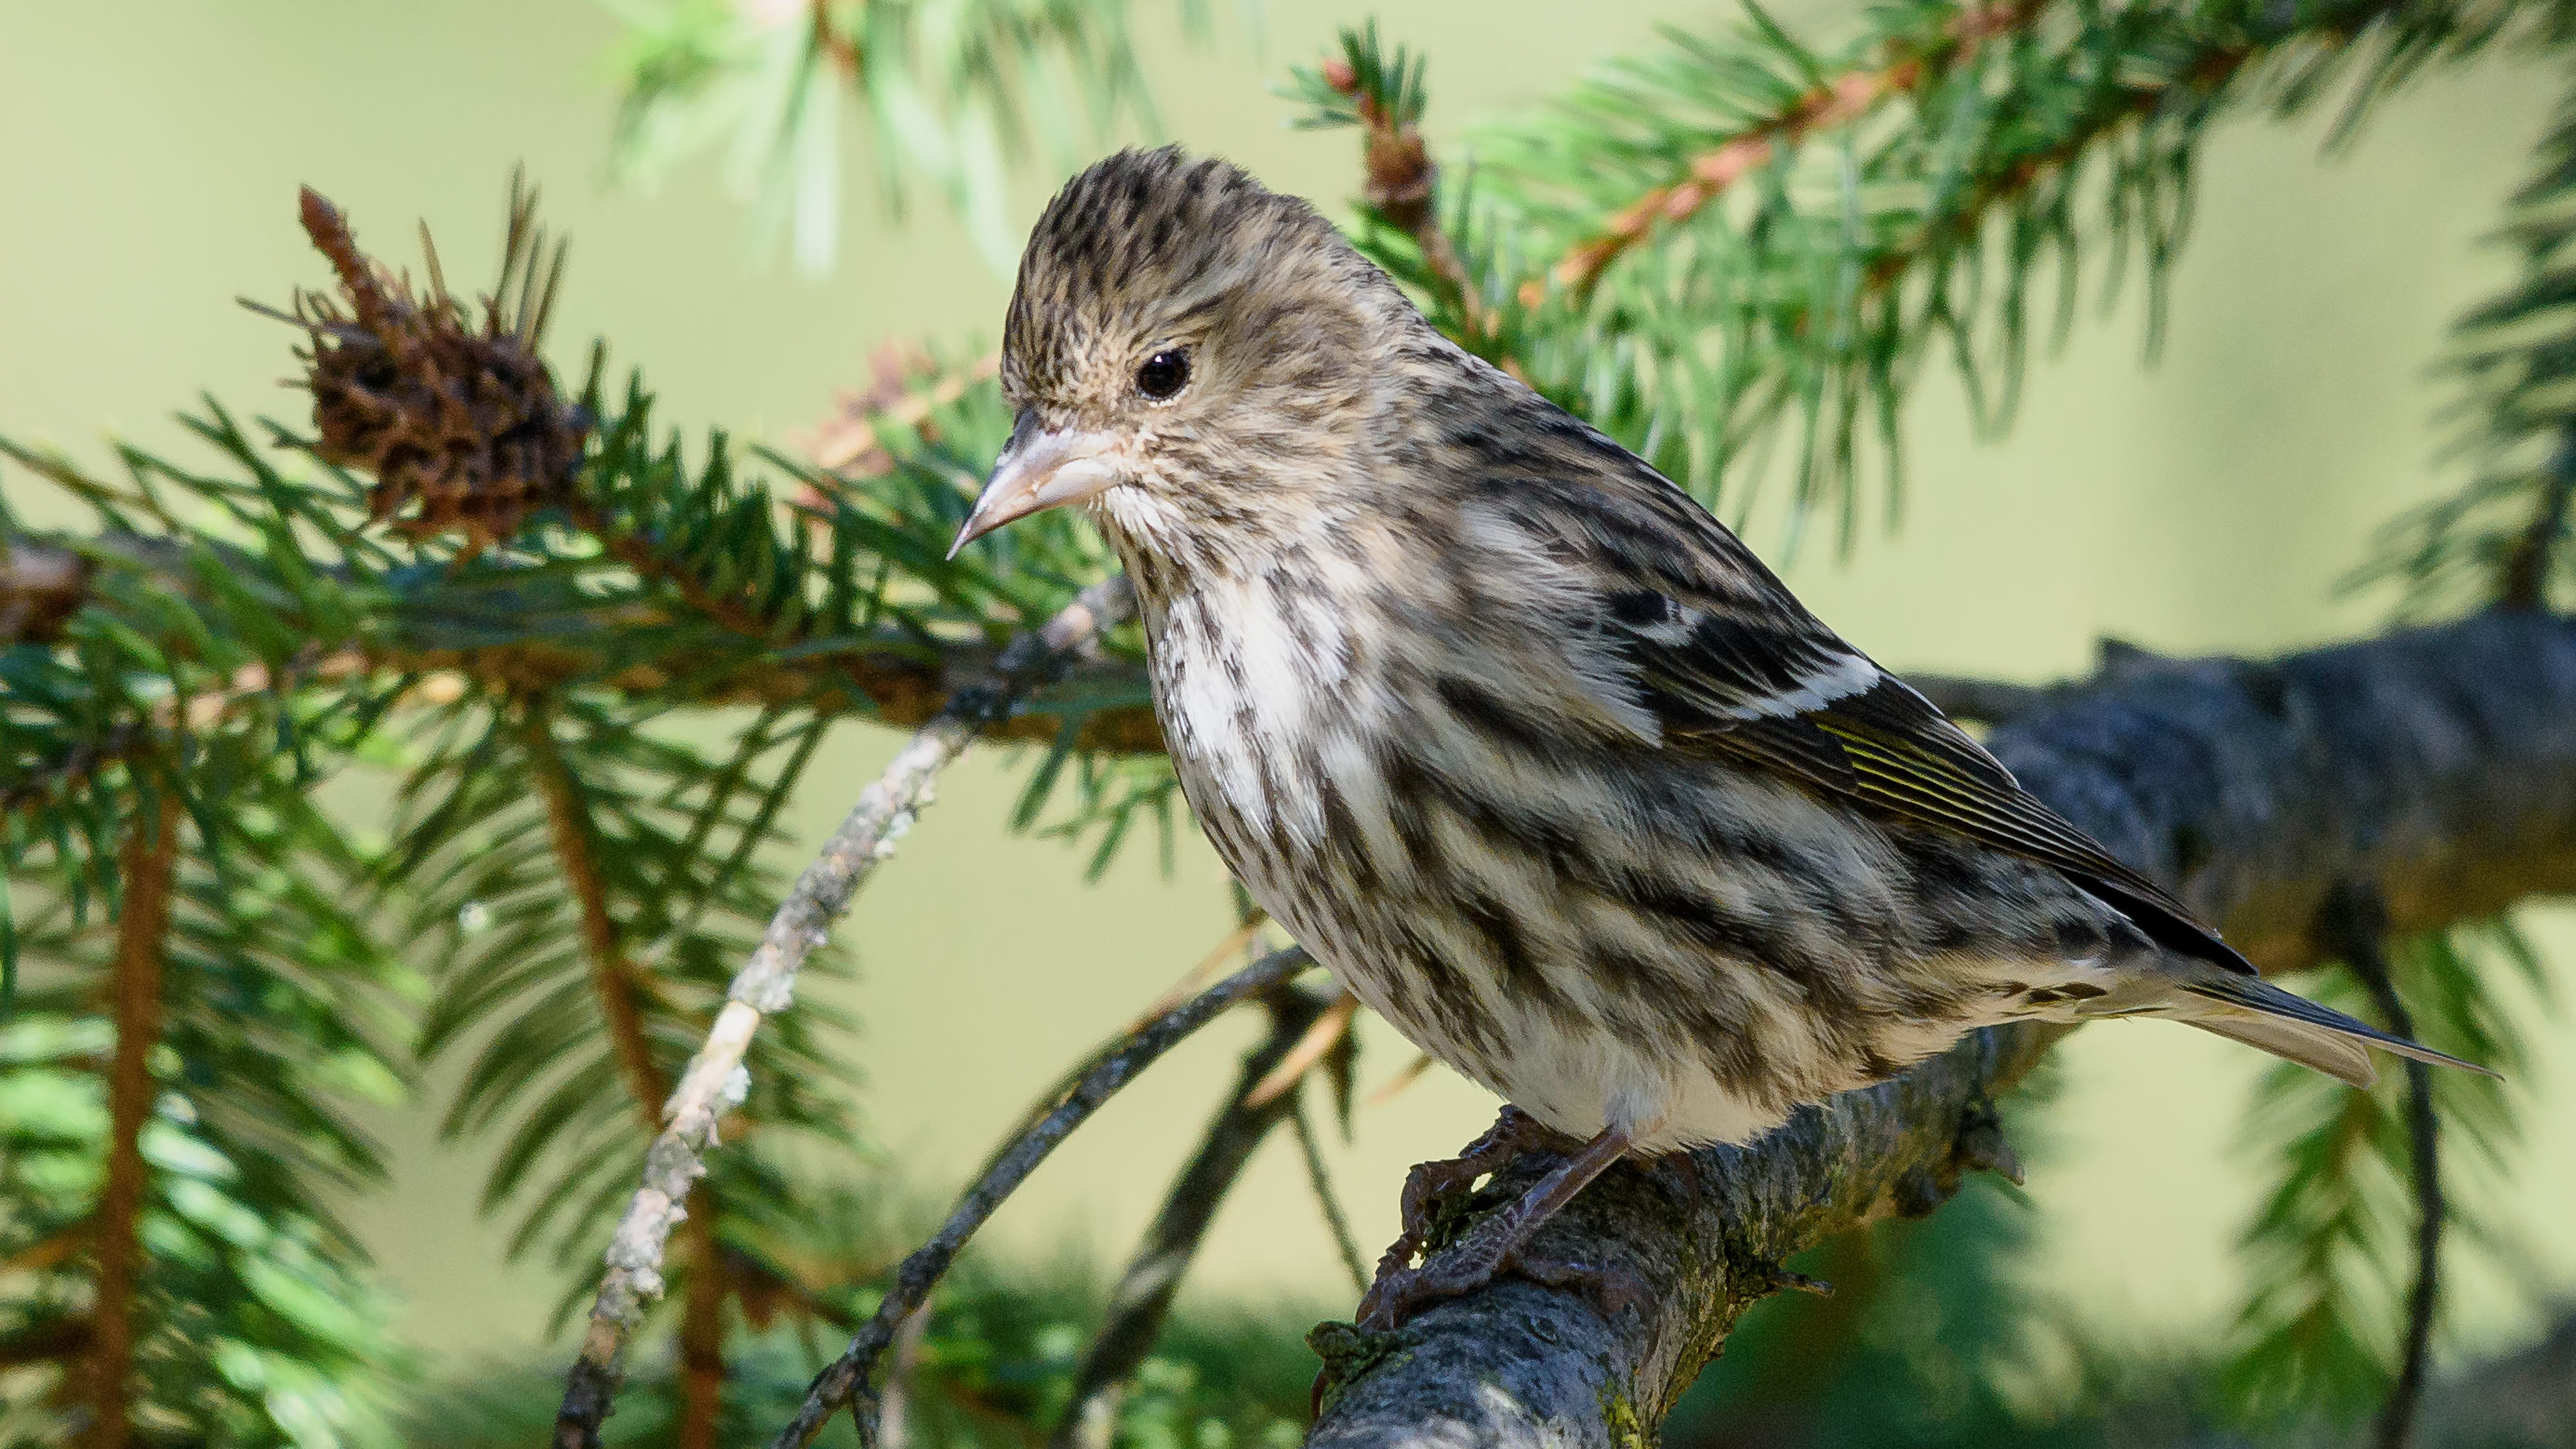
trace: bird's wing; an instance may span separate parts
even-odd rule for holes
[[[1848,646],[1799,608],[1764,617],[1677,601],[1664,627],[1630,632],[1629,652],[1672,747],[1708,750],[1742,765],[1786,775],[1885,820],[1943,831],[2057,870],[2122,910],[2162,946],[2234,967],[2243,960],[2166,890],[2117,859],[2023,788],[2009,770],[1916,691]]]
[[[1560,559],[1588,576],[1604,639],[1630,665],[1645,708],[1661,723],[1665,748],[1695,751],[1793,780],[1884,821],[1940,831],[2056,870],[2119,909],[2162,947],[2235,969],[2253,969],[2168,891],[2122,862],[2023,788],[2005,766],[1913,689],[1850,646],[1814,617],[1746,547],[1702,508],[1621,450],[1565,481],[1524,475],[1502,503],[1525,528],[1557,540]]]

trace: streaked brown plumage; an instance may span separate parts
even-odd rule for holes
[[[2064,823],[1925,700],[1826,629],[1724,526],[1638,458],[1433,331],[1399,290],[1303,202],[1271,193],[1231,166],[1167,151],[1112,156],[1071,181],[1037,223],[1006,324],[1001,380],[1020,422],[960,544],[1026,513],[1079,500],[1098,518],[1142,596],[1157,709],[1185,792],[1211,839],[1254,896],[1360,996],[1422,1047],[1585,1147],[1517,1208],[1420,1270],[1400,1242],[1367,1309],[1381,1323],[1510,1265],[1537,1221],[1619,1157],[1754,1137],[1801,1105],[1888,1077],[1977,1027],[2023,1017],[2173,1016],[2361,1083],[2372,1075],[2362,1042],[2435,1056],[2269,986],[2176,899]]]

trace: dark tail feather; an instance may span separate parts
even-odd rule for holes
[[[2362,1043],[2422,1062],[2496,1075],[2488,1069],[2423,1046],[2273,986],[2257,977],[2213,967],[2205,975],[2183,984],[2183,992],[2211,1003],[2207,1010],[2176,1013],[2190,1023],[2335,1076],[2357,1086],[2368,1086],[2376,1074]]]

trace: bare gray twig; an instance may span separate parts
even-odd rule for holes
[[[731,984],[726,1002],[664,1111],[665,1128],[649,1149],[643,1179],[615,1232],[581,1352],[570,1371],[553,1441],[560,1449],[596,1449],[622,1373],[622,1351],[647,1307],[662,1292],[661,1259],[692,1185],[705,1171],[703,1154],[715,1144],[717,1123],[748,1091],[742,1060],[761,1019],[790,1006],[797,974],[810,951],[827,940],[830,925],[931,799],[937,774],[962,754],[985,727],[1007,716],[1020,698],[1050,683],[1133,608],[1133,594],[1122,576],[1095,584],[1039,629],[1019,637],[1003,653],[990,680],[958,691],[910,740],[860,798],[775,914],[758,948]]]

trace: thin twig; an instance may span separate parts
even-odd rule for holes
[[[1457,307],[1464,330],[1471,338],[1488,330],[1487,308],[1437,213],[1437,167],[1416,124],[1400,121],[1379,99],[1362,88],[1358,74],[1347,61],[1335,60],[1324,67],[1325,82],[1351,100],[1363,130],[1364,202],[1387,222],[1413,238],[1429,271]]]
[[[864,393],[845,393],[835,400],[834,413],[803,440],[806,450],[822,468],[843,477],[875,477],[891,469],[892,461],[879,445],[879,430],[889,424],[917,430],[939,409],[961,400],[974,386],[999,374],[999,351],[985,353],[964,368],[937,376],[920,389],[904,389],[901,363],[908,361],[886,348],[879,353],[896,365],[879,364],[877,383]]]
[[[148,818],[138,814],[129,827],[119,861],[121,887],[112,982],[116,1042],[106,1084],[110,1117],[104,1180],[93,1222],[93,1252],[96,1266],[90,1363],[91,1449],[122,1449],[132,1432],[127,1398],[135,1337],[133,1320],[143,1257],[139,1226],[147,1194],[146,1165],[140,1142],[158,1096],[150,1060],[160,1040],[164,1006],[163,977],[179,853],[180,803],[176,790],[165,784],[158,791],[157,810]]]
[[[1053,1449],[1107,1449],[1115,1437],[1118,1413],[1131,1380],[1157,1340],[1184,1275],[1199,1252],[1219,1206],[1270,1132],[1293,1113],[1293,1102],[1260,1097],[1261,1086],[1294,1054],[1329,1008],[1302,991],[1283,985],[1262,996],[1270,1015],[1270,1030],[1245,1058],[1233,1093],[1211,1120],[1197,1148],[1176,1178],[1110,1296],[1108,1315],[1077,1370],[1069,1403],[1049,1441]]]
[[[2430,1067],[2422,1062],[2406,1061],[2411,1173],[2419,1210],[2416,1240],[2416,1274],[2409,1296],[2400,1369],[2377,1420],[2373,1439],[2379,1449],[2405,1449],[2411,1440],[2429,1375],[2430,1342],[2438,1304],[2440,1251],[2446,1219],[2438,1160],[2438,1126]],[[2319,921],[2325,946],[2339,956],[2370,993],[2390,1030],[2405,1038],[2416,1035],[2411,1015],[2396,990],[2385,950],[2388,910],[2376,889],[2365,884],[2346,884],[2331,894]]]
[[[842,1356],[815,1379],[796,1417],[773,1439],[773,1449],[804,1449],[843,1405],[854,1405],[863,1446],[877,1443],[876,1398],[868,1380],[903,1319],[921,1306],[972,1235],[1058,1145],[1144,1068],[1229,1007],[1287,981],[1311,964],[1300,947],[1278,951],[1105,1045],[1076,1076],[1071,1085],[1009,1141],[971,1185],[931,1241],[904,1260],[885,1299]]]
[[[665,1244],[715,1139],[717,1121],[749,1090],[743,1059],[760,1019],[790,1006],[797,972],[866,879],[929,802],[937,775],[1028,693],[1052,682],[1100,633],[1126,618],[1134,596],[1122,577],[1092,585],[1044,626],[1016,640],[1002,653],[994,680],[961,690],[905,746],[859,800],[773,917],[760,945],[729,987],[728,999],[665,1109],[665,1128],[649,1150],[643,1180],[616,1229],[580,1356],[569,1374],[553,1442],[561,1449],[597,1449],[600,1425],[612,1408],[625,1343],[662,1287],[660,1264]]]
[[[1317,1199],[1319,1210],[1357,1293],[1364,1295],[1372,1283],[1365,1259],[1341,1205],[1302,1093],[1292,1095],[1292,1122],[1301,1150],[1309,1182]]]
[[[1246,952],[1254,945],[1262,928],[1267,924],[1267,916],[1255,906],[1240,924],[1168,988],[1138,1019],[1137,1024],[1168,1009],[1191,995],[1229,959]]]
[[[673,1438],[678,1449],[717,1449],[727,1371],[724,1349],[727,1288],[713,1205],[706,1182],[693,1186],[678,1230],[685,1245],[688,1269],[675,1355],[682,1413]]]
[[[1356,997],[1343,991],[1314,1019],[1304,1035],[1249,1092],[1244,1101],[1247,1107],[1258,1108],[1267,1106],[1296,1086],[1311,1068],[1348,1034],[1359,1003]]]
[[[1427,1053],[1418,1053],[1413,1059],[1381,1085],[1366,1099],[1366,1105],[1373,1108],[1385,1105],[1424,1076],[1437,1062]]]
[[[551,716],[542,700],[529,700],[516,712],[512,727],[545,810],[551,845],[566,887],[577,908],[580,939],[611,1048],[648,1135],[661,1127],[660,1107],[670,1087],[653,1061],[636,972],[625,954],[598,860],[593,824],[577,783],[553,736]]]

